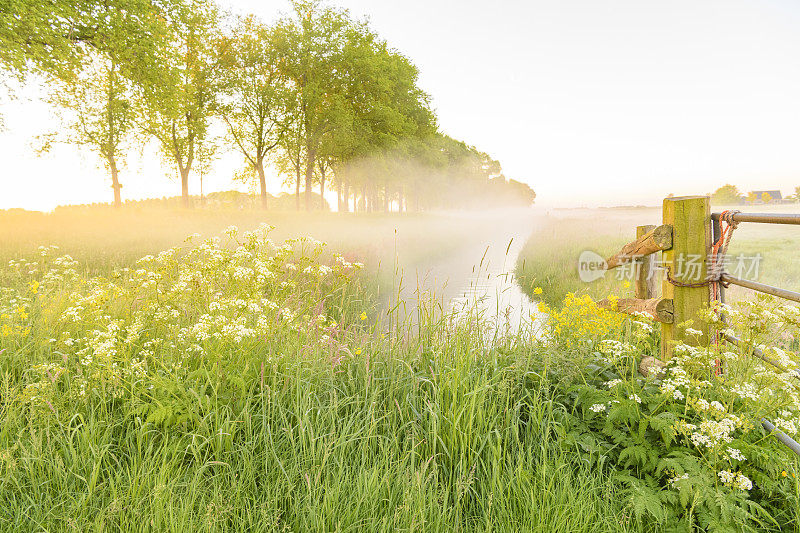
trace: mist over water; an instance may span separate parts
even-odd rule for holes
[[[514,331],[519,328],[522,319],[536,313],[536,307],[520,286],[514,272],[519,254],[528,238],[541,224],[543,216],[540,210],[527,208],[514,208],[471,212],[464,211],[443,213],[441,216],[474,228],[468,239],[453,251],[442,256],[434,256],[405,267],[401,276],[395,276],[394,290],[390,305],[400,301],[411,307],[428,298],[436,300],[442,312],[452,311],[457,316],[479,316],[499,331]],[[401,264],[403,250],[398,250],[398,259]]]

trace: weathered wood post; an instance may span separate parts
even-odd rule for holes
[[[710,202],[707,196],[666,198],[663,203],[663,224],[673,226],[673,240],[671,249],[663,251],[663,266],[666,270],[662,287],[663,298],[673,299],[674,317],[673,323],[662,323],[661,360],[666,361],[672,357],[675,345],[681,343],[696,345],[708,342],[708,328],[699,322],[698,312],[709,303],[709,287],[702,283],[707,280],[707,259],[711,246],[710,221]],[[693,321],[693,328],[702,332],[701,336],[686,335],[684,329],[679,326],[689,320]],[[694,286],[680,286],[684,285],[697,284]],[[670,277],[677,283],[672,283]]]
[[[656,289],[656,277],[652,274],[654,273],[653,262],[653,255],[647,255],[636,259],[636,266],[635,298],[640,299],[649,299],[656,298],[657,294]],[[654,225],[637,226],[636,235],[636,239],[639,239],[656,228]]]

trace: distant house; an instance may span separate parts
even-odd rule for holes
[[[751,191],[746,198],[746,202],[749,204],[777,204],[786,203],[787,201],[783,199],[782,194],[779,190],[763,190],[761,191]]]

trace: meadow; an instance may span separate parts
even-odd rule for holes
[[[587,294],[599,299],[611,294],[621,297],[633,297],[633,289],[625,283],[623,270],[612,271],[604,277],[590,283],[583,283],[578,276],[577,263],[581,252],[589,250],[607,258],[635,238],[635,228],[639,225],[661,225],[661,209],[657,207],[638,207],[634,208],[556,209],[549,211],[542,222],[541,229],[532,234],[519,256],[516,272],[523,288],[531,295],[534,287],[545,288],[543,298],[550,304],[556,303],[568,293]],[[731,260],[728,270],[733,272],[739,263],[742,267],[740,277],[800,292],[800,263],[796,258],[797,244],[800,232],[797,227],[766,224],[741,224],[734,232],[728,255]],[[727,209],[738,209],[747,212],[786,213],[800,213],[800,205],[796,204],[743,207],[727,207],[713,206],[711,211],[718,212]],[[745,298],[748,292],[737,287],[731,287],[729,297],[734,300]]]
[[[480,233],[481,224],[426,215],[408,218],[218,212],[65,212],[52,215],[7,214],[0,242],[4,259],[0,277],[0,362],[3,424],[0,433],[0,531],[800,531],[798,460],[752,422],[769,415],[787,433],[800,424],[798,397],[789,373],[772,372],[740,353],[725,352],[731,368],[724,378],[707,373],[716,348],[685,347],[664,375],[645,378],[635,372],[640,359],[658,349],[658,328],[642,317],[629,318],[597,308],[589,297],[570,295],[540,309],[547,320],[529,320],[513,331],[492,329],[480,311],[456,317],[439,307],[435,293],[414,306],[414,317],[376,304],[379,272],[397,261],[397,242],[412,258],[451,254]],[[800,331],[797,309],[765,300],[734,310],[748,342],[778,347],[773,355],[794,370],[798,356],[786,346]],[[552,290],[542,283],[532,293]]]

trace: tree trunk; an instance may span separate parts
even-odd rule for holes
[[[307,211],[311,211],[312,207],[311,203],[312,197],[312,190],[314,170],[315,158],[313,151],[309,151],[307,156],[305,172],[305,207]]]
[[[180,169],[181,181],[182,200],[182,204],[184,208],[191,208],[191,202],[189,196],[189,190],[188,186],[191,167],[187,165],[186,167]]]
[[[384,187],[384,213],[389,213],[389,189],[388,185]]]
[[[122,205],[121,198],[121,185],[118,178],[118,167],[117,169],[115,158],[112,156],[108,158],[109,167],[111,172],[113,195],[114,193],[114,207],[119,209]]]
[[[321,183],[321,192],[320,209],[325,212],[325,208],[326,202],[324,198],[325,188],[325,172],[321,170],[321,177],[320,175]]]
[[[369,212],[369,209],[367,185],[368,184],[364,183],[362,189],[363,211],[365,212]]]
[[[301,172],[298,163],[298,167],[296,167],[296,186],[295,190],[296,204],[296,210],[300,212],[300,194]]]
[[[256,167],[257,172],[259,177],[260,187],[261,204],[263,209],[268,209],[268,197],[266,187],[266,181],[264,168],[263,161],[258,161]]]
[[[404,197],[405,187],[403,186],[402,185],[398,193],[398,212],[401,213],[404,211]]]

